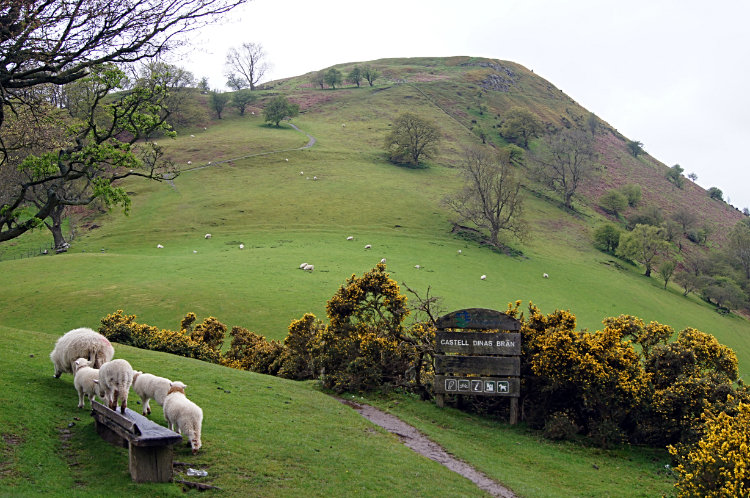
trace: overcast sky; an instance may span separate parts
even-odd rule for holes
[[[437,56],[478,56],[513,61],[535,71],[630,138],[642,141],[647,152],[668,165],[679,163],[687,173],[695,172],[702,187],[718,186],[737,208],[750,206],[750,172],[747,147],[750,136],[750,103],[747,96],[750,71],[750,1],[599,1],[467,0],[463,1],[381,0],[370,2],[322,0],[254,0],[236,12],[233,23],[206,28],[194,37],[195,49],[181,63],[199,77],[208,76],[213,87],[224,87],[223,63],[227,49],[245,42],[262,43],[275,67],[267,80],[294,76],[340,63],[396,57]]]

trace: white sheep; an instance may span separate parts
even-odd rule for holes
[[[138,372],[134,372],[132,388],[141,399],[142,407],[142,414],[145,415],[152,413],[149,404],[151,399],[155,400],[159,405],[163,407],[167,395],[171,386],[171,380],[146,373]]]
[[[300,173],[300,176],[304,175],[303,174],[302,170]]]
[[[192,165],[192,161],[188,161],[187,163],[188,165]]]
[[[78,408],[84,408],[84,395],[88,396],[91,405],[95,397],[98,396],[102,399],[104,399],[99,390],[98,385],[95,381],[99,376],[99,370],[91,367],[91,363],[85,358],[80,358],[75,361],[76,369],[74,373],[74,385],[78,393],[79,399]]]
[[[194,135],[190,135],[191,138],[195,138],[195,136]]]
[[[371,249],[372,246],[369,244],[365,246],[365,249]]]
[[[212,236],[211,234],[207,234],[203,237],[206,239],[210,239]]]
[[[306,263],[302,263],[299,268],[301,269],[305,269],[306,265],[307,266],[309,265]]]
[[[549,278],[548,274],[544,273],[543,276],[543,278]]]
[[[211,163],[209,160],[208,165],[211,165]]]
[[[315,176],[314,175],[313,180],[317,180],[317,176]]]
[[[415,265],[416,270],[417,269],[420,269],[420,265]]]
[[[159,244],[157,244],[157,248],[160,249],[164,247],[163,245]]]
[[[163,409],[164,417],[168,424],[168,428],[178,432],[187,436],[190,442],[194,456],[201,447],[201,428],[203,417],[202,409],[197,405],[186,398],[184,390],[187,386],[180,382],[172,382],[169,390],[164,402]]]
[[[384,257],[382,260],[381,258],[381,263],[385,264],[386,263],[386,259]]]
[[[59,378],[63,372],[75,373],[75,361],[79,358],[87,358],[93,368],[99,368],[105,363],[111,360],[114,355],[114,348],[106,337],[89,328],[79,328],[70,331],[58,339],[53,350],[50,354],[50,358],[54,365],[55,371],[54,377]]]
[[[351,241],[355,238],[353,236],[349,236],[348,238],[347,236],[347,241]]]
[[[345,127],[345,124],[342,124],[342,127]]]
[[[192,251],[194,252],[192,253],[197,254],[197,251],[195,250]]]
[[[482,280],[486,280],[486,275],[483,275],[479,278]]]
[[[314,269],[314,265],[306,265],[303,269],[303,270],[308,271],[313,271]]]
[[[286,158],[285,161],[288,162],[288,158]]]
[[[107,402],[110,409],[116,410],[118,401],[120,402],[121,413],[125,413],[129,391],[133,381],[134,372],[129,362],[123,359],[117,359],[104,364],[99,368],[99,379],[94,382],[99,384],[99,390]]]
[[[254,115],[254,111],[251,111],[251,114]]]
[[[306,180],[309,180],[311,178],[307,177],[306,176]]]
[[[463,252],[460,250],[458,250],[458,254],[461,254]]]
[[[239,248],[242,249],[244,249],[244,244],[240,244]]]

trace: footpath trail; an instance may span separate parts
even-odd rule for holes
[[[415,428],[396,417],[374,407],[340,398],[334,398],[352,408],[373,423],[398,436],[406,446],[419,454],[431,459],[475,483],[478,487],[494,497],[507,498],[517,498],[515,494],[501,484],[464,462],[460,461],[449,454],[440,446],[429,439]]]
[[[304,134],[309,138],[309,142],[305,146],[294,148],[278,150],[256,153],[248,155],[236,157],[220,161],[210,162],[208,164],[187,169],[180,170],[181,173],[198,170],[238,160],[258,156],[305,149],[310,148],[316,143],[316,138],[301,130],[298,127],[291,123],[287,123],[294,129]],[[173,180],[176,175],[165,175],[164,179],[176,192],[177,190]]]

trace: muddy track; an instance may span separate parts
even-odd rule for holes
[[[305,149],[310,148],[316,143],[316,138],[299,129],[298,127],[291,123],[287,123],[294,129],[304,134],[309,138],[309,142],[304,146],[297,148],[286,149],[270,151],[241,156],[220,161],[212,162],[206,165],[180,170],[181,173],[198,170],[242,159],[258,156],[268,155],[278,153]],[[173,181],[176,175],[165,175],[164,180],[177,192],[177,189]]]
[[[517,498],[514,494],[507,488],[466,463],[459,460],[450,455],[440,446],[429,439],[415,428],[407,424],[396,417],[374,407],[340,398],[334,398],[352,408],[373,423],[398,436],[405,445],[414,451],[443,465],[449,469],[468,479],[492,496],[503,498]]]

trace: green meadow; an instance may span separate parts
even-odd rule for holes
[[[629,314],[682,329],[689,326],[712,334],[739,354],[741,376],[750,371],[750,325],[736,314],[723,316],[695,296],[684,297],[677,286],[643,276],[643,270],[593,248],[592,232],[604,219],[585,196],[577,199],[575,214],[559,208],[559,202],[530,185],[527,191],[527,211],[533,234],[529,243],[506,242],[519,255],[511,256],[450,232],[454,217],[440,205],[442,197],[462,187],[457,168],[462,147],[481,143],[469,128],[473,118],[489,130],[497,114],[513,105],[524,104],[550,119],[578,105],[533,78],[507,94],[492,96],[483,116],[470,109],[468,95],[476,91],[477,68],[462,68],[449,60],[404,62],[379,61],[393,78],[420,75],[413,84],[393,85],[385,77],[373,87],[320,90],[306,88],[304,78],[287,79],[261,95],[284,91],[303,102],[303,113],[292,123],[318,140],[312,148],[302,149],[309,138],[284,123],[278,128],[262,124],[260,103],[243,117],[231,112],[200,127],[179,130],[176,140],[157,140],[183,172],[171,184],[129,179],[120,184],[132,195],[132,213],[126,217],[118,209],[84,220],[68,253],[21,259],[11,259],[52,240],[45,231],[37,230],[0,247],[0,358],[15,366],[0,388],[0,432],[19,436],[0,441],[0,495],[104,496],[113,485],[130,496],[168,496],[184,494],[178,485],[134,486],[128,478],[126,453],[99,440],[86,410],[78,411],[71,376],[54,379],[48,357],[56,337],[76,327],[98,328],[101,317],[120,309],[147,324],[175,330],[187,312],[241,326],[272,339],[283,340],[290,322],[309,312],[324,319],[326,302],[349,275],[365,273],[385,257],[392,278],[414,289],[443,297],[446,311],[476,306],[504,310],[510,301],[534,302],[544,313],[567,308],[577,316],[579,327],[597,330],[605,317]],[[175,459],[208,468],[211,482],[231,496],[476,496],[484,496],[473,484],[403,447],[400,442],[319,391],[315,382],[297,383],[121,346],[116,351],[138,369],[187,383],[189,396],[205,409],[204,448],[194,460],[183,445]],[[373,396],[370,400],[418,427],[449,451],[512,488],[520,496],[657,496],[671,489],[671,480],[663,472],[667,453],[631,447],[604,452],[575,443],[553,444],[528,431],[410,399]],[[437,121],[445,137],[440,155],[417,170],[388,163],[381,145],[393,118],[406,109]],[[78,415],[69,443],[61,440],[59,430]],[[316,266],[311,273],[298,269],[303,262]],[[600,177],[604,183],[615,173],[605,170]],[[151,418],[164,423],[158,406]],[[493,130],[496,145],[505,143]]]

